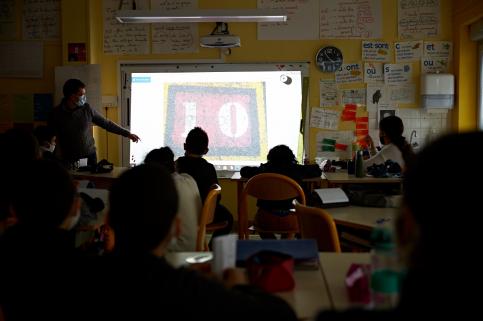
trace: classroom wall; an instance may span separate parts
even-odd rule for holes
[[[221,57],[219,50],[200,48],[198,53],[165,54],[161,55],[107,55],[103,53],[103,43],[102,0],[61,0],[61,40],[44,41],[44,76],[39,79],[0,78],[0,95],[10,95],[28,93],[54,93],[54,66],[70,64],[82,64],[77,62],[69,62],[67,58],[67,44],[74,42],[85,42],[87,47],[87,63],[100,64],[102,73],[101,88],[103,96],[118,96],[118,61],[135,60],[155,60],[159,61],[217,59]],[[483,15],[483,2],[478,0],[441,0],[441,36],[433,40],[454,40],[454,70],[457,76],[457,103],[451,115],[451,126],[463,130],[476,128],[476,46],[468,38],[468,24],[477,19]],[[230,55],[223,57],[226,62],[262,62],[285,61],[310,61],[309,106],[319,106],[319,79],[331,77],[319,71],[313,62],[317,50],[324,45],[333,45],[339,47],[344,55],[344,62],[361,61],[361,40],[324,39],[305,41],[261,41],[257,40],[257,23],[229,23],[231,33],[240,35],[242,47],[233,49]],[[95,133],[98,148],[99,158],[107,158],[116,164],[120,164],[119,149],[120,138],[96,128]],[[383,0],[383,40],[393,43],[397,40],[397,0]],[[199,0],[199,8],[256,8],[257,0]],[[17,32],[15,40],[21,40],[21,1],[16,1]],[[209,34],[214,27],[214,23],[199,23],[199,35]],[[118,108],[111,108],[106,111],[108,118],[116,122],[120,121]],[[310,158],[314,157],[313,144],[317,130],[310,130],[311,150]],[[419,87],[419,66],[415,63],[414,81]],[[420,111],[417,103],[403,107]],[[234,186],[227,185],[227,189],[234,191]]]
[[[456,111],[454,114],[456,127],[461,131],[471,130],[477,128],[477,105],[478,101],[477,92],[478,61],[477,56],[477,43],[471,40],[469,36],[469,25],[474,22],[483,17],[483,1],[477,0],[453,0],[453,32],[455,61],[456,89],[457,94],[456,101]]]

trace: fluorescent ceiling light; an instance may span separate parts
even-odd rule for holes
[[[173,11],[151,10],[119,10],[115,18],[122,23],[175,23],[198,22],[275,22],[287,20],[287,14],[282,10],[260,9],[200,9],[196,10],[183,10]]]

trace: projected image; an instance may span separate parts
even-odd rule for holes
[[[302,90],[300,71],[245,71],[231,72],[154,72],[131,73],[130,112],[130,130],[141,137],[140,143],[129,143],[129,161],[130,165],[142,163],[146,154],[151,150],[163,146],[168,146],[174,151],[176,158],[184,154],[183,146],[188,132],[196,126],[202,127],[209,135],[209,153],[204,157],[219,169],[235,170],[247,165],[252,166],[266,162],[266,155],[271,147],[281,144],[288,145],[293,151],[297,151],[300,138],[300,129]]]
[[[257,83],[239,83],[227,84],[223,83],[205,84],[167,84],[167,105],[166,112],[165,141],[168,146],[172,146],[173,151],[180,156],[183,152],[183,144],[189,131],[196,126],[201,126],[210,136],[209,155],[212,160],[258,160],[267,154],[267,140],[264,91],[264,83]]]

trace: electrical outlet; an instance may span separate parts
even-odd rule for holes
[[[102,107],[105,108],[113,108],[118,106],[117,100],[117,96],[102,96]]]

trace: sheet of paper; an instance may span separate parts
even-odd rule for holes
[[[336,71],[335,75],[336,83],[347,83],[362,82],[363,80],[363,69],[361,63],[349,63],[347,64],[342,64],[342,66]]]
[[[315,189],[315,191],[320,198],[324,204],[339,203],[348,203],[349,201],[348,197],[347,196],[344,191],[340,188],[323,188],[319,189]]]
[[[386,85],[398,85],[407,83],[411,82],[412,74],[412,66],[410,62],[405,64],[384,64],[384,81]]]
[[[359,38],[382,38],[382,17],[381,0],[354,0],[350,1],[342,0],[320,0],[319,4],[320,16],[319,20],[320,32],[319,39],[336,38],[344,39]]]
[[[391,46],[388,42],[374,41],[362,41],[362,60],[366,61],[387,62],[391,60]]]
[[[321,79],[319,84],[320,96],[320,107],[331,107],[339,105],[338,97],[337,92],[337,87],[334,79],[330,80]]]
[[[327,129],[334,130],[338,129],[340,116],[341,112],[340,111],[332,110],[325,108],[321,108],[313,107],[311,113],[310,123],[310,127],[315,128]]]
[[[398,33],[400,39],[421,39],[439,36],[440,30],[440,1],[438,0],[425,1],[403,0],[398,0]]]
[[[230,234],[228,235],[219,236],[213,239],[213,254],[212,269],[215,274],[222,276],[225,269],[235,267],[236,263],[236,244],[238,237],[236,234]]]
[[[408,42],[395,42],[395,48],[396,62],[409,62],[418,61],[422,57],[423,47],[423,41],[410,41]]]
[[[352,142],[354,138],[354,134],[353,131],[320,131],[316,136],[316,142],[317,150],[316,157],[324,157],[327,159],[348,159],[352,158]]]

